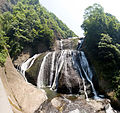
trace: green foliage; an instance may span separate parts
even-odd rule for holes
[[[26,45],[32,47],[34,53],[38,53],[39,50],[38,49],[39,45],[42,44],[49,50],[51,49],[54,44],[55,39],[71,37],[76,36],[67,26],[52,13],[48,12],[45,8],[40,5],[39,0],[22,0],[18,1],[14,1],[18,3],[15,5],[13,5],[12,12],[6,12],[0,15],[0,39],[0,59],[3,64],[4,64],[6,55],[4,54],[6,53],[4,47],[6,47],[6,45],[9,45],[9,47],[7,46],[8,49],[11,57],[14,59],[19,55],[26,46]]]
[[[112,84],[113,91],[116,87],[115,93],[116,91],[116,96],[119,97],[120,95],[120,82],[118,82],[120,77],[119,78],[120,66],[120,27],[120,23],[116,18],[116,17],[108,13],[105,13],[104,10],[101,5],[97,4],[93,4],[95,5],[89,7],[85,10],[84,21],[81,27],[82,27],[85,32],[85,36],[86,36],[84,44],[85,45],[84,48],[88,53],[88,55],[91,60],[91,61],[95,67],[95,72],[96,70],[97,74],[101,75],[103,78],[104,79],[114,83],[115,84]],[[101,74],[102,72],[102,76]]]
[[[64,38],[69,37],[76,37],[77,35],[72,31],[60,20],[52,13],[50,13],[50,14],[53,19],[53,21],[55,21],[57,26],[60,28],[57,28],[61,30],[60,31],[62,35]],[[64,33],[61,32],[64,31]]]
[[[102,35],[100,42],[98,44],[98,49],[99,47],[98,51],[99,61],[101,61],[102,69],[103,67],[104,73],[107,75],[104,77],[111,79],[116,71],[119,67],[120,65],[119,66],[120,56],[120,52],[119,48],[112,43],[112,39],[109,35],[103,34]]]
[[[0,27],[0,66],[3,66],[6,60],[7,54],[7,49],[6,51],[5,47],[6,45],[7,47],[6,42],[8,38],[6,37],[4,37],[4,33],[1,28],[1,24]],[[0,16],[0,21],[1,19],[1,14]]]
[[[116,97],[120,98],[120,71],[119,71],[114,74],[116,75],[113,79],[112,84],[113,84],[115,89],[114,89],[116,93]]]
[[[6,60],[6,58],[8,54],[7,53],[7,49],[6,51],[3,47],[2,49],[0,45],[0,66],[3,66]]]

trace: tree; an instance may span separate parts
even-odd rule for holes
[[[101,5],[97,4],[93,4],[95,5],[88,7],[85,11],[84,17],[84,21],[81,27],[82,27],[85,33],[84,49],[88,54],[88,56],[95,69],[95,71],[98,74],[99,78],[103,78],[103,79],[108,81],[112,83],[114,83],[110,86],[114,89],[112,90],[116,89],[115,92],[117,97],[119,97],[120,95],[120,84],[119,80],[120,64],[119,65],[120,59],[120,23],[116,18],[116,17],[108,13],[105,13],[104,10]]]
[[[45,48],[49,50],[53,48],[52,47],[54,44],[55,39],[60,38],[66,38],[69,36],[75,36],[75,34],[64,24],[54,15],[53,17],[50,12],[46,11],[48,10],[46,9],[39,4],[39,0],[19,0],[16,5],[13,6],[12,11],[13,12],[6,12],[1,15],[0,22],[2,23],[0,23],[2,27],[0,32],[1,34],[0,40],[3,45],[4,45],[6,42],[9,46],[8,50],[12,59],[15,59],[22,51],[26,46],[26,45],[32,47],[34,52],[33,54],[36,53],[38,53],[38,45],[44,44]],[[4,38],[7,37],[8,37],[8,39]],[[3,50],[4,48],[0,49]]]
[[[114,71],[115,73],[117,69],[118,70],[120,65],[119,64],[118,62],[120,61],[120,50],[116,47],[118,46],[115,46],[112,42],[112,38],[107,34],[102,34],[102,36],[100,42],[98,44],[98,49],[99,47],[98,51],[99,61],[101,61],[101,63],[104,73],[108,76],[104,76],[110,79],[113,77],[114,73]]]

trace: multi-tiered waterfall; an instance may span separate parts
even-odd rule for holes
[[[37,87],[40,88],[46,87],[50,87],[51,90],[54,90],[61,93],[80,94],[84,94],[87,100],[88,100],[89,95],[92,96],[93,96],[97,99],[98,97],[92,81],[93,75],[88,63],[88,62],[83,51],[80,51],[81,45],[82,47],[83,40],[81,40],[75,39],[78,40],[78,46],[76,50],[73,50],[70,42],[71,42],[72,39],[63,39],[65,40],[60,40],[58,45],[59,47],[59,49],[55,51],[46,53],[46,54],[43,59],[37,76]],[[22,64],[21,68],[24,79],[25,77],[25,71],[31,67],[37,57],[39,57],[39,55],[34,55],[34,56],[26,61],[26,62]]]
[[[83,87],[83,90],[87,100],[88,100],[87,87],[85,86],[89,84],[92,90],[91,92],[93,93],[95,98],[97,99],[98,97],[96,91],[92,82],[92,79],[93,75],[91,71],[87,60],[83,51],[79,51],[80,48],[83,41],[79,41],[78,40],[79,44],[78,50],[72,50],[68,48],[66,49],[64,49],[64,45],[63,40],[60,40],[60,45],[59,43],[60,49],[61,50],[47,53],[42,62],[38,76],[37,83],[37,87],[39,88],[43,87],[48,86],[53,90],[57,90],[58,92],[67,93],[77,93],[81,94],[82,93],[82,89]],[[47,69],[49,68],[50,70]],[[82,84],[82,87],[81,86]]]
[[[35,55],[22,64],[21,68],[21,72],[26,81],[27,81],[26,77],[25,76],[25,71],[29,69],[30,70],[35,69],[34,67],[34,63],[36,63],[36,61],[43,61],[41,62],[37,62],[37,67],[36,67],[38,71],[36,75],[33,75],[37,77],[36,83],[37,87],[39,88],[43,88],[48,87],[50,90],[55,91],[59,93],[68,94],[75,94],[84,95],[84,96],[86,99],[88,101],[90,97],[94,97],[95,100],[103,100],[98,95],[96,91],[92,79],[93,81],[93,74],[91,70],[88,62],[84,52],[80,50],[83,42],[83,40],[77,39],[64,39],[56,42],[58,44],[55,51],[47,52],[42,54]],[[64,101],[69,103],[67,104],[71,106],[78,106],[76,110],[72,110],[75,111],[80,111],[77,109],[81,107],[80,106],[79,104],[74,104],[70,101],[64,98]],[[114,113],[110,104],[107,104],[108,108],[104,108],[106,109],[106,113]],[[77,49],[73,49],[74,44],[76,41],[77,40],[78,47],[77,45],[76,48]],[[28,75],[32,74],[28,72],[26,73],[29,73]],[[79,112],[74,112],[77,113]]]

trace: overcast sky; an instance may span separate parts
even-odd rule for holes
[[[102,5],[104,7],[104,11],[110,13],[115,16],[116,16],[119,21],[120,21],[120,0],[40,0],[40,3],[45,7],[51,12],[52,12],[60,19],[72,30],[79,36],[83,36],[83,32],[81,28],[80,27],[83,21],[84,10],[89,6],[95,4],[93,3],[98,3]]]

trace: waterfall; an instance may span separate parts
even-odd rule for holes
[[[89,100],[88,97],[86,89],[85,80],[83,76],[82,75],[81,69],[80,68],[77,62],[76,63],[76,59],[74,53],[73,54],[73,65],[75,69],[79,71],[79,74],[82,79],[83,83],[84,91],[86,98],[87,102]]]
[[[52,85],[52,81],[54,73],[54,67],[55,63],[54,65],[55,61],[55,50],[52,55],[52,61],[51,66],[50,79],[50,88]]]
[[[88,76],[87,77],[92,81],[93,74],[92,73],[89,65],[85,55],[83,51],[79,52],[81,53],[81,58],[80,56],[80,55],[79,55],[81,63],[81,64],[85,71]]]
[[[82,51],[81,50],[83,40],[79,40],[78,42],[78,46],[75,51],[71,48],[73,47],[68,44],[74,44],[69,39],[63,39],[59,41],[59,46],[56,48],[59,48],[59,50],[48,52],[44,55],[44,52],[40,57],[38,56],[40,55],[35,55],[29,59],[21,65],[21,72],[25,80],[27,81],[25,77],[25,71],[30,68],[33,64],[36,58],[38,57],[38,61],[41,61],[39,65],[37,61],[37,65],[40,66],[38,71],[38,75],[35,75],[36,78],[37,76],[37,88],[43,88],[47,87],[47,90],[48,88],[50,92],[52,89],[52,92],[55,91],[58,93],[65,94],[79,94],[81,99],[84,98],[88,101],[87,103],[93,104],[96,99],[98,101],[102,101],[102,104],[99,103],[97,106],[100,104],[100,107],[104,103],[108,105],[104,107],[106,113],[115,113],[115,112],[109,103],[108,104],[106,100],[105,103],[102,95],[98,95],[95,89],[94,85],[92,81],[93,77],[93,74],[91,70],[87,59],[84,52]],[[80,105],[69,100],[69,97],[67,100],[67,97],[68,95],[65,97],[60,95],[65,101],[66,103],[67,101],[66,107],[69,106],[76,106],[76,108],[79,108]],[[71,111],[68,113],[76,112],[76,113],[80,111],[79,109],[76,109]],[[91,98],[92,94],[94,99],[93,103],[92,103]],[[42,55],[43,56],[45,57],[43,59],[40,59]]]
[[[110,103],[106,105],[105,108],[106,113],[117,113],[117,111],[116,111],[111,107]]]
[[[62,82],[64,81],[63,87],[66,83],[66,86],[69,91],[69,93],[72,93],[72,89],[73,85],[71,82],[73,78],[71,80],[71,76],[74,76],[76,79],[76,86],[78,83],[79,87],[79,91],[78,94],[81,90],[80,89],[81,86],[80,85],[79,77],[81,78],[83,86],[84,93],[87,101],[88,99],[89,101],[88,97],[86,84],[87,86],[88,82],[91,86],[93,94],[95,99],[99,99],[99,97],[97,95],[96,91],[92,82],[93,75],[88,63],[87,59],[83,51],[77,51],[81,48],[83,41],[84,40],[79,40],[78,43],[78,49],[76,50],[70,50],[69,48],[64,50],[63,47],[66,42],[64,43],[63,44],[64,40],[60,40],[59,42],[60,50],[52,52],[48,52],[43,59],[42,63],[41,64],[37,80],[37,87],[39,88],[47,86],[48,87],[49,85],[50,89],[57,91],[57,89],[59,86],[59,84],[63,84],[58,82],[60,82],[59,79],[63,77],[64,79]],[[47,70],[48,69],[49,69],[51,70]],[[69,40],[68,42],[70,42]],[[68,47],[70,47],[69,45]],[[49,71],[47,72],[45,71]],[[45,74],[47,73],[47,75]]]
[[[98,97],[96,91],[92,82],[92,79],[93,75],[91,71],[87,60],[83,51],[79,52],[81,53],[81,57],[79,54],[80,59],[80,63],[85,76],[88,81],[91,85],[93,91],[94,97],[94,99],[100,99],[100,97]]]
[[[49,53],[51,52],[47,53],[42,62],[38,76],[37,81],[37,87],[39,88],[44,87],[44,79],[43,81],[44,75],[44,70],[47,57],[51,54]]]
[[[82,39],[83,40],[78,40],[78,46],[77,50],[81,50],[80,49],[82,46],[84,40]]]
[[[54,81],[52,87],[50,88],[55,89],[56,89],[58,82],[58,76],[62,68],[64,61],[64,50],[62,50],[61,53],[60,57],[56,60],[56,68]]]
[[[23,76],[26,82],[27,82],[27,80],[25,76],[25,71],[30,68],[33,64],[35,60],[39,55],[40,54],[35,54],[34,56],[28,59],[28,60],[23,63],[22,64],[20,70],[20,72]]]
[[[30,64],[27,69],[29,69],[33,64],[35,60],[40,54],[36,54],[30,59],[32,59]]]
[[[61,38],[60,43],[60,50],[63,50],[63,42],[62,44],[63,40]]]

